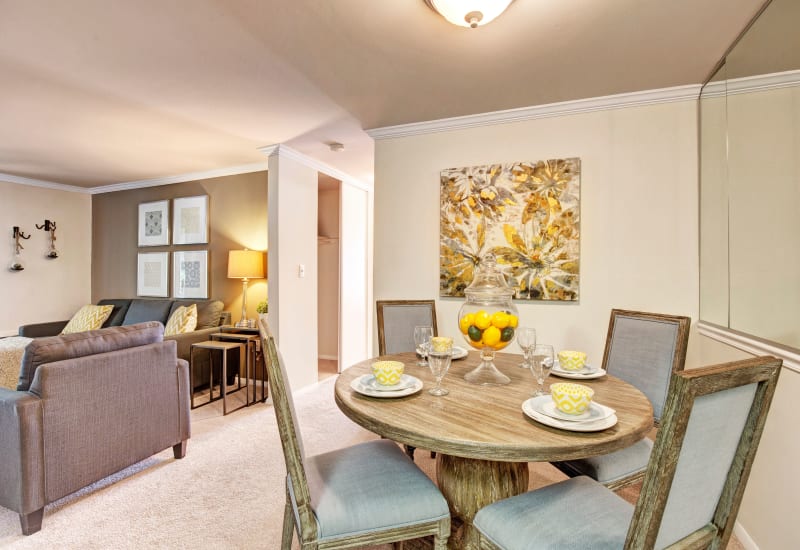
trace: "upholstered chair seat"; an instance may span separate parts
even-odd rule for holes
[[[419,470],[409,459],[396,443],[388,440],[377,440],[307,458],[305,464],[311,499],[311,506],[318,525],[318,536],[322,540],[382,531],[401,524],[410,525],[449,518],[448,505],[439,491],[428,477],[420,474]]]

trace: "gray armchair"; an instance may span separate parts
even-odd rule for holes
[[[188,363],[176,357],[176,342],[163,340],[163,326],[156,321],[127,326],[35,339],[25,350],[17,392],[0,388],[0,505],[18,512],[23,534],[31,534],[42,528],[43,506],[172,446],[175,458],[184,457],[190,433]]]

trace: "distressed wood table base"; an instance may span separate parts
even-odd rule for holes
[[[453,532],[449,542],[449,548],[479,549],[479,536],[472,524],[473,517],[482,507],[502,499],[520,494],[527,490],[529,479],[528,463],[522,462],[507,462],[462,458],[439,453],[436,459],[438,485],[449,504],[452,518],[460,520],[461,526],[460,533]]]

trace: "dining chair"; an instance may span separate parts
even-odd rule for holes
[[[480,533],[482,549],[496,550],[575,549],[725,548],[731,535],[780,372],[782,360],[767,356],[673,373],[661,427],[657,435],[640,494],[634,506],[608,488],[587,476],[580,476],[490,504],[476,514],[473,524]]]
[[[438,336],[435,300],[380,300],[376,302],[378,333],[379,355],[383,355],[416,351],[416,344],[414,340],[414,326],[431,326],[433,330],[433,336]],[[413,460],[416,447],[405,444],[404,449]],[[431,452],[431,457],[435,459],[435,452]]]
[[[380,300],[376,302],[378,331],[379,354],[384,355],[405,352],[413,352],[417,349],[414,340],[414,326],[430,325],[433,329],[433,336],[438,336],[436,313],[434,300]]]
[[[690,317],[612,309],[602,364],[602,368],[610,374],[633,385],[645,394],[652,404],[654,413],[654,425],[658,426],[663,412],[671,374],[684,369],[691,321]],[[644,476],[653,444],[651,439],[645,438],[630,446],[609,454],[575,460],[551,463],[570,477],[586,475],[616,490],[640,481]]]
[[[296,530],[302,550],[342,548],[393,543],[433,535],[435,549],[445,550],[450,532],[450,515],[447,502],[434,484],[403,452],[396,443],[388,440],[374,440],[313,456],[305,455],[284,362],[267,325],[262,319],[259,326],[263,349],[266,353],[269,383],[287,471],[286,498],[281,546],[283,550],[291,550],[293,535]]]

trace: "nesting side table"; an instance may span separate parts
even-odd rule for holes
[[[221,353],[222,359],[222,369],[220,387],[220,395],[214,399],[213,392],[214,385],[213,376],[213,362],[210,360],[209,373],[209,398],[208,402],[197,405],[198,407],[212,402],[222,398],[223,402],[223,415],[227,415],[227,369],[228,351],[235,349],[239,349],[239,358],[245,351],[245,346],[242,342],[220,341],[210,341],[212,340],[192,344],[190,351],[190,380],[193,380],[194,358],[194,354],[197,349],[204,349],[209,351],[210,359],[213,359],[213,353],[217,351]],[[245,386],[247,392],[248,381],[250,376],[249,368],[250,362],[246,361],[247,368]],[[194,392],[192,387],[191,396],[191,409],[196,408],[194,402]],[[235,391],[241,389],[240,374],[238,387]],[[247,399],[245,404],[236,409],[241,408],[248,405]],[[238,372],[239,365],[237,363],[236,367]]]
[[[261,344],[260,337],[257,332],[254,334],[250,333],[248,328],[248,332],[232,332],[224,331],[210,335],[212,341],[226,342],[226,341],[243,343],[247,348],[246,363],[246,370],[248,378],[245,385],[246,393],[247,397],[246,402],[248,406],[259,401],[264,402],[267,398],[266,377],[267,379],[265,364],[260,356],[261,354]],[[249,378],[252,374],[253,380],[253,392],[251,400],[249,388]],[[260,383],[261,387],[261,398],[258,397],[258,390],[259,382],[257,377],[260,373],[261,377]]]

